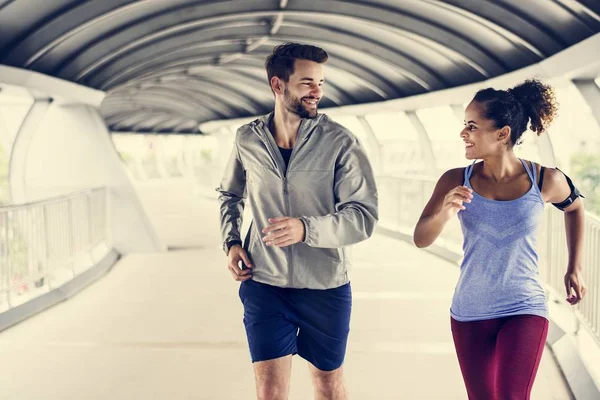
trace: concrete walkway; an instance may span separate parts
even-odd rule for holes
[[[124,400],[177,399],[254,399],[254,379],[242,323],[242,309],[237,293],[238,285],[225,269],[225,257],[220,249],[216,202],[194,194],[192,187],[180,183],[145,184],[138,189],[163,241],[173,250],[165,253],[128,255],[121,260],[109,274],[73,298],[0,334],[0,399],[15,400],[46,399],[97,399]],[[354,247],[355,267],[352,276],[354,299],[352,326],[345,369],[351,399],[467,399],[455,354],[449,327],[449,305],[459,268],[406,243],[375,234],[371,240]],[[550,353],[546,351],[533,391],[533,400],[567,400],[569,396]],[[306,361],[294,356],[290,399],[312,399],[312,391]]]

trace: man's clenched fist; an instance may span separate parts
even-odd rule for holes
[[[228,267],[233,277],[237,281],[246,281],[252,277],[250,268],[252,268],[252,266],[246,252],[241,245],[234,245],[229,249],[228,256]],[[249,269],[242,270],[239,265],[241,260]]]

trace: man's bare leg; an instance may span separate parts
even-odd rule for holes
[[[254,366],[257,394],[257,400],[288,400],[292,360],[292,355],[286,356],[271,360],[255,362]]]
[[[324,371],[320,370],[311,364],[309,362],[309,369],[311,373],[315,395],[315,400],[347,400],[348,398],[343,376],[343,367],[339,367],[338,369],[331,371]]]

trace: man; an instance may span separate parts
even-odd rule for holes
[[[352,298],[348,274],[350,259],[345,247],[367,239],[372,234],[378,217],[376,187],[371,167],[361,143],[347,130],[316,110],[323,93],[323,65],[328,59],[327,53],[318,47],[289,43],[276,47],[266,61],[268,79],[275,98],[275,108],[273,112],[238,129],[233,150],[220,186],[221,233],[228,258],[228,267],[234,279],[241,282],[239,294],[244,306],[244,321],[256,378],[258,399],[286,399],[288,395],[292,354],[298,354],[308,361],[317,399],[347,399],[342,370],[349,328]],[[247,196],[253,219],[243,247],[240,232],[244,201]]]

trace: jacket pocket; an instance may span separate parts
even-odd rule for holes
[[[344,269],[346,268],[345,257],[345,253],[344,248],[337,248],[338,255],[340,262],[344,268]]]
[[[250,260],[251,263],[254,264],[252,253],[253,247],[254,249],[255,239],[256,235],[254,233],[254,222],[253,220],[250,224],[245,240],[244,238],[243,248],[246,252],[247,255]],[[242,269],[246,269],[247,267],[242,260]]]
[[[254,249],[256,241],[257,234],[255,232],[254,220],[251,224],[249,231],[249,236],[248,251],[250,252]]]

